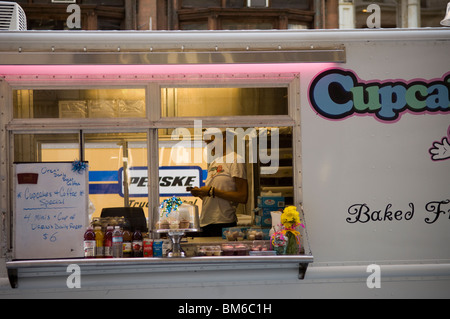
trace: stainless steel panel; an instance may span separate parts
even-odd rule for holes
[[[0,52],[0,60],[3,65],[89,65],[99,64],[101,65],[110,64],[151,64],[155,65],[172,64],[237,64],[244,63],[248,64],[255,63],[289,63],[312,62],[329,62],[344,63],[346,60],[345,49],[322,49],[320,50],[265,51],[223,52],[82,52],[50,52],[46,53],[36,52],[24,52],[18,53],[4,52]]]

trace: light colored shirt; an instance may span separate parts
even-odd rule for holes
[[[208,166],[208,173],[205,185],[209,187],[214,187],[223,191],[236,191],[235,177],[243,179],[247,179],[245,165],[244,163],[226,163],[224,157],[221,164],[216,159]],[[232,223],[237,221],[236,212],[237,204],[221,198],[205,197],[203,200],[202,213],[200,219],[201,227],[212,224]]]

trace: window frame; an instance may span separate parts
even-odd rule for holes
[[[69,76],[56,75],[50,78],[44,77],[40,82],[38,76],[32,80],[24,79],[20,76],[3,79],[0,83],[0,91],[6,100],[5,107],[6,116],[2,116],[0,123],[6,130],[7,152],[2,152],[0,160],[5,162],[9,172],[7,181],[0,181],[2,188],[8,189],[7,195],[1,198],[2,208],[9,212],[6,219],[9,226],[6,238],[7,243],[2,243],[8,251],[12,251],[13,226],[12,195],[14,140],[15,134],[37,134],[82,133],[81,139],[83,134],[92,133],[147,133],[148,188],[149,214],[149,227],[154,226],[154,219],[159,206],[159,186],[158,129],[167,129],[179,127],[194,127],[194,118],[163,118],[161,112],[161,89],[165,87],[246,87],[286,87],[288,91],[288,115],[262,116],[197,117],[202,120],[203,127],[277,127],[288,126],[293,128],[293,161],[294,205],[301,207],[303,201],[301,189],[302,185],[301,178],[295,178],[301,171],[301,158],[300,95],[300,73],[278,74],[216,74],[208,75],[200,74],[187,77],[183,75],[174,76],[170,75],[152,80],[148,78],[127,78],[125,82],[119,75],[114,79],[105,80],[96,75],[89,84],[81,84],[80,79]],[[13,90],[30,89],[51,90],[55,89],[138,88],[145,87],[146,118],[60,119],[13,119]]]

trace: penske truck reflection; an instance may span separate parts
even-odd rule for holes
[[[159,176],[160,196],[165,197],[176,195],[177,196],[191,196],[190,192],[186,191],[186,187],[200,187],[203,185],[202,178],[203,171],[199,166],[183,167],[160,167]],[[128,170],[129,188],[129,197],[148,197],[148,171],[147,167],[133,167]],[[124,185],[123,180],[124,176],[123,172],[123,168],[121,168],[118,173],[119,180],[118,181],[121,186],[119,193],[120,196],[124,197]]]
[[[138,142],[130,143],[128,150],[128,157],[126,161],[123,160],[123,149],[113,143],[98,142],[90,144],[86,142],[85,157],[89,164],[89,199],[96,211],[90,217],[99,217],[103,208],[112,207],[142,207],[147,218],[149,205],[148,198],[149,174],[147,165],[146,150],[145,146]],[[191,165],[187,164],[181,165],[174,163],[173,158],[179,158],[180,150],[170,147],[173,145],[166,145],[160,148],[159,189],[160,202],[169,197],[176,196],[187,202],[195,203],[201,210],[201,201],[191,195],[185,188],[190,187],[202,187],[206,178],[206,163]],[[43,161],[58,161],[60,152],[67,151],[56,144],[48,144],[41,147]],[[74,147],[74,157],[77,151]]]
[[[201,167],[197,166],[175,166],[171,167],[160,167],[159,174],[159,188],[160,197],[168,197],[172,196],[185,197],[190,201],[193,199],[190,192],[186,191],[186,187],[200,187],[204,185],[204,173]],[[124,182],[124,169],[123,167],[116,171],[93,171],[89,172],[89,192],[91,197],[95,199],[100,195],[120,195],[118,206],[122,203],[125,195]],[[148,201],[143,199],[148,197],[148,171],[147,167],[132,167],[127,170],[128,180],[128,185],[129,207],[137,207],[148,208]],[[101,203],[97,199],[96,203]],[[96,205],[96,212],[98,210]]]

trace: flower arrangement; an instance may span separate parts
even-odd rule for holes
[[[166,216],[167,218],[172,211],[177,211],[179,206],[183,204],[182,203],[181,199],[175,196],[171,197],[173,198],[166,199],[161,203],[160,208],[162,209],[160,215],[160,217],[163,217],[163,213],[166,213]]]
[[[295,229],[299,226],[305,227],[300,220],[299,213],[295,206],[287,206],[284,210],[281,216],[281,231],[275,232],[272,236],[272,243],[277,251],[281,251],[280,247],[285,247],[285,254],[294,255],[299,253],[300,241],[300,233]]]
[[[274,248],[278,255],[281,255],[286,253],[286,248],[288,240],[287,236],[281,231],[277,232],[272,235],[272,244]]]
[[[296,207],[294,206],[289,206],[284,209],[282,216],[281,214],[281,222],[286,229],[292,229],[302,224],[300,222],[299,212],[298,212]]]
[[[182,203],[181,199],[175,196],[171,198],[166,199],[160,204],[159,215],[159,220],[157,223],[157,229],[178,229],[180,224],[178,217],[178,211],[179,207]]]

